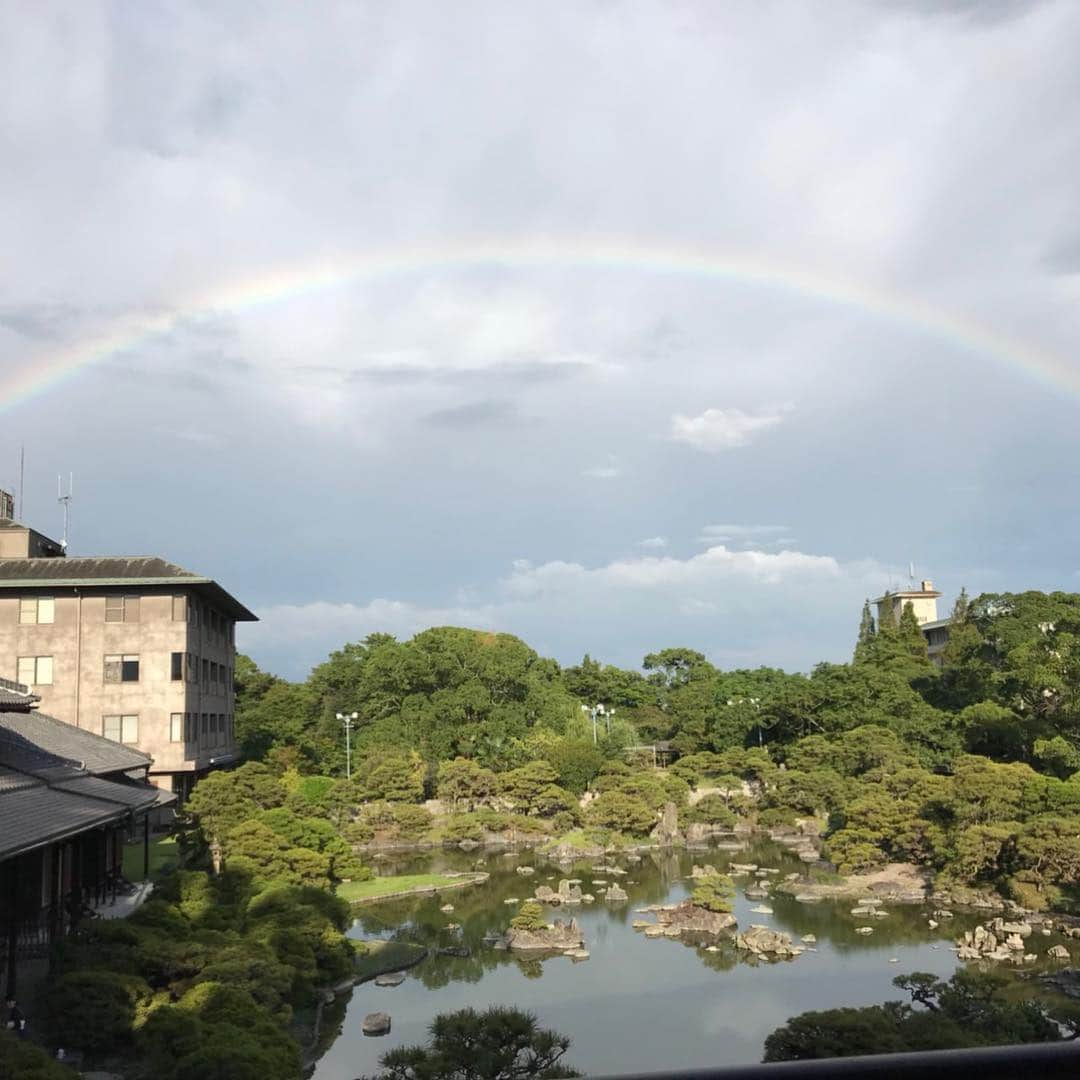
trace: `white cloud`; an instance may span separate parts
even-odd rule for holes
[[[657,590],[672,586],[707,585],[733,580],[751,581],[763,585],[774,585],[805,577],[832,578],[840,575],[840,566],[834,558],[789,551],[774,553],[752,550],[731,550],[723,545],[716,545],[684,561],[668,556],[644,556],[614,561],[592,570],[577,563],[556,560],[537,566],[514,567],[514,572],[501,583],[509,596],[526,597],[556,593],[574,593],[588,583],[598,582],[609,588]]]
[[[749,414],[739,409],[709,409],[705,410],[701,415],[692,417],[676,413],[672,418],[670,436],[672,440],[686,443],[706,452],[715,452],[745,446],[759,433],[780,424],[788,408],[757,414]]]
[[[698,538],[699,542],[709,545],[722,544],[748,545],[763,548],[789,545],[794,543],[790,527],[785,525],[761,525],[716,524],[704,526]]]
[[[667,538],[663,536],[654,536],[638,541],[637,546],[644,549],[661,549],[666,547],[668,543]]]
[[[365,604],[321,601],[298,605],[272,605],[258,609],[259,622],[243,626],[241,630],[243,648],[276,650],[284,646],[293,647],[311,657],[310,643],[328,644],[330,649],[348,641],[357,641],[374,632],[386,632],[405,638],[431,626],[460,625],[487,628],[494,624],[496,614],[490,606],[426,606],[404,601],[377,598]]]
[[[613,455],[609,454],[605,463],[601,465],[596,465],[582,471],[582,475],[589,478],[606,480],[620,477],[624,473],[617,458]]]

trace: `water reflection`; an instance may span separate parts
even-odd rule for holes
[[[778,869],[773,881],[807,869],[782,846],[762,842],[745,851],[648,852],[637,864],[623,858],[558,865],[533,852],[485,856],[478,864],[492,875],[484,885],[410,900],[391,901],[359,909],[353,936],[390,938],[425,945],[431,954],[395,989],[358,986],[348,1004],[340,1035],[316,1066],[315,1080],[348,1080],[377,1068],[377,1056],[393,1046],[425,1040],[427,1026],[436,1013],[470,1005],[513,1004],[536,1012],[543,1023],[573,1038],[570,1061],[588,1073],[715,1066],[760,1060],[764,1037],[790,1016],[805,1010],[876,1002],[901,996],[891,985],[893,975],[919,969],[947,977],[957,965],[950,940],[980,920],[963,914],[931,931],[925,908],[889,906],[887,917],[874,920],[850,914],[853,902],[806,904],[774,891],[768,899],[772,915],[756,914],[744,893],[757,877],[736,877],[735,913],[742,929],[759,922],[799,938],[812,933],[817,949],[792,960],[763,961],[720,941],[711,953],[706,940],[648,939],[631,927],[639,907],[676,902],[689,894],[694,863],[726,870],[732,861]],[[556,889],[561,878],[578,879],[596,903],[550,910],[552,917],[579,919],[591,959],[524,957],[493,949],[484,937],[503,932],[518,908],[508,899],[524,900],[542,883]],[[380,861],[380,874],[477,869],[477,853],[439,852],[396,856]],[[386,1039],[364,1039],[358,1031],[363,1014],[377,1009],[391,1012],[394,1028]],[[615,882],[629,894],[628,902],[606,903],[602,892]],[[855,930],[870,921],[874,932],[863,938]],[[532,867],[533,875],[518,875],[518,866]],[[447,955],[448,948],[468,955]]]

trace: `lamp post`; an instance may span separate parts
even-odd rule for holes
[[[581,707],[582,711],[588,714],[592,720],[594,746],[597,744],[597,716],[604,717],[606,730],[606,734],[610,735],[611,729],[611,717],[616,713],[614,709],[607,710],[602,703],[598,703],[592,707],[582,704]]]
[[[358,713],[345,714],[338,712],[335,717],[344,724],[346,740],[347,772],[347,780],[351,780],[351,728],[353,723],[358,720]]]

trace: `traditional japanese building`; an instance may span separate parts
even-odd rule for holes
[[[46,955],[49,946],[95,908],[112,901],[131,884],[124,881],[121,868],[124,842],[140,837],[147,851],[149,816],[160,807],[175,803],[175,796],[150,784],[146,778],[152,762],[148,754],[37,712],[38,698],[26,686],[0,679],[0,970],[8,999],[15,996],[18,961]]]

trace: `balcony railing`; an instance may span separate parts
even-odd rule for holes
[[[1080,1040],[1049,1043],[838,1058],[725,1068],[618,1075],[607,1080],[774,1080],[823,1080],[827,1077],[840,1080],[992,1080],[1076,1080],[1080,1075]]]

